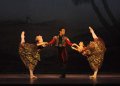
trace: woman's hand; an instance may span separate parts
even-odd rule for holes
[[[46,47],[48,44],[48,42],[40,42],[42,43],[38,43],[37,46],[41,46]]]
[[[77,51],[77,48],[76,48],[72,46],[71,47],[72,49]]]
[[[48,42],[43,42],[43,46],[46,47],[48,44]]]
[[[74,46],[78,46],[75,42],[74,44],[73,42],[72,47]]]
[[[75,43],[73,43],[71,47],[73,49],[77,51],[78,51],[78,45]]]

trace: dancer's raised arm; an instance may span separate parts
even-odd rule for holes
[[[21,44],[25,43],[25,33],[26,32],[22,31],[21,36]]]
[[[90,31],[92,35],[93,39],[98,39],[98,38],[93,29],[89,26]]]

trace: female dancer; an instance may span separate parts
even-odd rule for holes
[[[106,50],[105,44],[104,44],[103,40],[99,37],[97,37],[97,36],[91,27],[89,27],[91,33],[94,40],[90,42],[87,46],[88,47],[84,47],[84,44],[78,44],[80,45],[74,44],[72,45],[72,49],[76,50],[81,53],[82,53],[82,55],[86,56],[91,68],[94,72],[95,73],[91,76],[89,77],[92,78],[96,79],[98,71],[100,68],[102,64],[104,58],[104,54]]]
[[[40,36],[36,36],[36,38],[37,44],[35,44],[25,43],[25,33],[26,32],[22,31],[21,36],[21,42],[19,48],[19,53],[22,60],[25,65],[29,70],[30,74],[30,78],[32,79],[33,78],[37,78],[33,73],[34,69],[36,66],[38,61],[40,61],[40,50],[44,47],[46,46],[47,42],[43,42],[42,36],[38,35]]]

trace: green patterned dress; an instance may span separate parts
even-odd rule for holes
[[[103,62],[104,58],[104,56],[106,49],[105,45],[102,39],[100,38],[96,39],[95,40],[90,42],[90,43],[82,53],[86,56],[92,70],[94,71],[100,68]]]
[[[37,45],[28,43],[22,43],[24,44],[20,44],[19,49],[19,53],[22,60],[26,67],[29,68],[30,66],[30,69],[34,70],[34,69],[37,64],[39,60],[40,62],[40,52],[39,54],[40,49],[38,49]]]

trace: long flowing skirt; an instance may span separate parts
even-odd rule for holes
[[[27,43],[23,43],[25,44],[20,44],[19,49],[19,53],[22,60],[26,67],[31,69],[34,70],[34,69],[37,64],[39,60],[40,62],[40,54],[38,50],[36,45]]]

